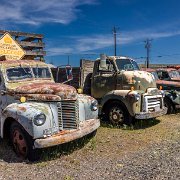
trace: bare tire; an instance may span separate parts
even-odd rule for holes
[[[174,108],[171,101],[167,98],[165,96],[164,101],[164,106],[167,107],[167,114],[170,114],[174,112]]]
[[[19,123],[15,122],[14,121],[11,125],[10,130],[10,138],[13,148],[13,149],[17,155],[19,157],[23,159],[24,159],[28,158],[30,161],[34,161],[39,159],[39,154],[37,149],[33,149],[33,140],[31,136],[29,136],[29,135]]]
[[[114,102],[110,104],[108,109],[106,109],[107,112],[106,113],[107,115],[105,116],[109,118],[108,119],[113,125],[118,126],[124,124],[130,125],[132,122],[132,118],[129,114],[127,110],[121,103],[117,102]]]

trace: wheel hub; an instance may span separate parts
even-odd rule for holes
[[[124,115],[122,110],[117,107],[113,108],[112,108],[110,112],[109,117],[112,123],[113,122],[114,124],[118,124],[123,122],[124,120]]]
[[[22,134],[17,130],[16,129],[13,133],[13,143],[15,150],[19,156],[24,157],[27,155],[27,147],[26,142]]]

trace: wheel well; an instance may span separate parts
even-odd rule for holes
[[[126,106],[122,101],[115,99],[111,99],[109,100],[103,105],[102,112],[104,113],[107,109],[109,105],[113,103],[117,103],[121,106],[128,112],[128,110]]]
[[[166,101],[171,104],[172,107],[175,108],[174,104],[170,98],[166,96],[164,97],[164,101]]]
[[[5,121],[3,129],[3,137],[7,139],[9,138],[10,134],[10,129],[11,125],[15,120],[12,118],[7,118]]]

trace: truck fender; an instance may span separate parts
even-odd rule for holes
[[[106,104],[108,102],[115,100],[120,102],[123,103],[123,104],[126,108],[130,114],[131,115],[133,116],[134,115],[132,110],[132,106],[129,106],[129,103],[126,97],[131,91],[129,90],[115,90],[111,91],[106,94],[102,97],[101,104],[101,111],[100,113],[102,113],[102,111],[103,111]]]
[[[1,132],[1,136],[3,139],[4,130],[4,126],[6,121],[8,121],[8,119],[12,119],[16,121],[26,130],[29,135],[33,137],[33,126],[32,122],[34,115],[41,112],[37,109],[37,107],[30,106],[30,104],[28,103],[14,103],[9,105],[3,110],[1,119],[2,121]]]

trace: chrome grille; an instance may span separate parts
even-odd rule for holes
[[[62,101],[58,103],[58,116],[59,126],[60,130],[67,129],[65,130],[72,129],[77,129],[78,125],[78,118],[79,120],[78,113],[79,115],[78,110],[78,105],[77,101],[67,100],[66,101]]]
[[[144,99],[143,111],[148,112],[154,112],[160,110],[161,106],[161,97],[155,96],[145,96]]]

